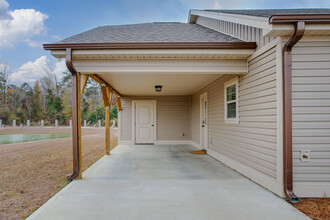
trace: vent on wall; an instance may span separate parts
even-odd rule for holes
[[[310,161],[310,151],[308,150],[301,150],[301,161]]]

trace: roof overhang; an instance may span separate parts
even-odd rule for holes
[[[70,44],[44,44],[43,46],[45,50],[54,50],[70,48],[73,49],[256,49],[256,42],[145,42],[143,43],[92,43]]]
[[[305,32],[305,36],[330,36],[330,14],[275,14],[269,18],[265,17],[260,17],[248,15],[233,14],[218,12],[214,12],[199,10],[190,10],[188,22],[192,23],[196,22],[198,16],[219,20],[236,23],[253,27],[258,28],[263,30],[263,36],[273,37],[282,36],[290,36],[295,32],[294,23],[299,21],[303,21],[306,23]]]
[[[142,49],[138,50],[134,49],[76,49],[72,51],[72,55],[73,59],[246,59],[256,50],[252,49]],[[52,55],[57,58],[65,58],[66,54],[66,51],[62,49],[51,50]]]
[[[44,49],[51,50],[52,55],[57,58],[65,58],[67,49],[72,50],[72,61],[76,71],[82,74],[96,74],[108,83],[122,95],[191,95],[199,89],[217,78],[225,74],[247,74],[247,58],[255,52],[256,42],[171,42],[159,43],[155,43],[99,43],[77,44],[44,44]],[[157,84],[163,85],[163,93],[155,93],[153,86]]]
[[[262,29],[270,29],[271,27],[269,23],[268,22],[268,18],[262,17],[244,15],[215,12],[206,11],[200,10],[190,10],[189,16],[188,19],[188,23],[195,23],[197,18],[196,17],[198,16],[210,18],[218,20],[221,20],[245,25]]]
[[[72,49],[72,61],[76,71],[82,74],[96,74],[109,84],[123,96],[132,95],[190,95],[197,91],[204,86],[225,74],[237,74],[239,75],[247,73],[247,58],[252,55],[255,51],[254,49]],[[52,55],[57,58],[65,58],[66,50],[62,49],[56,49],[51,51]],[[159,84],[163,86],[163,90],[160,94],[155,92],[154,86]]]
[[[273,27],[269,30],[264,30],[263,33],[264,36],[291,36],[294,32],[295,29],[293,24],[301,21],[305,22],[305,29],[304,36],[330,36],[330,14],[275,14],[269,18],[269,24]]]
[[[330,23],[330,14],[275,14],[269,18],[269,24],[288,24],[295,23],[300,21],[304,21],[307,24],[319,24]]]

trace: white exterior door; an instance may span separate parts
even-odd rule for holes
[[[200,96],[200,130],[200,144],[202,149],[204,149],[208,148],[208,125],[207,120],[208,122],[207,111],[207,93],[205,93]]]
[[[154,105],[153,101],[149,102],[145,101],[147,102],[140,102],[136,103],[135,118],[135,125],[136,123],[135,131],[136,143],[140,143],[147,144],[154,143],[154,113]]]

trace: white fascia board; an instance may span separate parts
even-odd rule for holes
[[[191,13],[189,21],[190,22],[192,16],[194,15],[213,19],[226,21],[240,24],[258,28],[263,29],[271,29],[271,25],[268,22],[268,18],[252,16],[233,14],[217,12],[213,12],[196,10],[191,10]]]
[[[188,20],[187,23],[195,23],[197,19],[197,16],[196,15],[192,15],[191,11],[192,13],[192,10],[189,10]]]

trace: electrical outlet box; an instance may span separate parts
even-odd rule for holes
[[[308,150],[301,150],[301,161],[310,161],[310,151]]]
[[[183,133],[182,131],[181,136],[185,136],[184,131]]]

